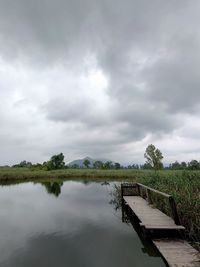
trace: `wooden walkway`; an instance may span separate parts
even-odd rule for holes
[[[195,267],[200,266],[200,259],[199,254],[188,242],[178,239],[180,240],[153,240],[154,245],[155,245],[167,262],[170,267]]]
[[[161,229],[168,230],[166,229],[172,230],[170,229],[177,230],[182,230],[186,229],[182,226],[178,225],[175,224],[173,219],[165,214],[159,210],[148,205],[147,201],[141,197],[137,196],[124,196],[125,201],[129,206],[138,218],[140,221],[140,225],[146,229],[147,230],[156,230]]]
[[[200,253],[193,248],[189,243],[181,239],[181,233],[183,233],[185,228],[181,225],[176,208],[175,200],[169,195],[158,191],[148,187],[141,184],[122,184],[121,190],[122,196],[122,202],[127,205],[138,219],[142,230],[150,236],[152,236],[153,243],[159,251],[162,256],[167,263],[171,267],[200,267]],[[171,210],[171,214],[172,218],[153,206],[153,202],[152,198],[151,193],[161,195],[159,196],[165,197],[168,201],[169,206]],[[176,235],[177,234],[176,238],[166,239],[166,234],[173,231]],[[155,232],[159,235],[159,239],[154,239],[153,235]]]

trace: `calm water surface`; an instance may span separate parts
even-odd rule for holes
[[[39,184],[29,183],[0,187],[0,267],[91,267],[164,267],[165,265],[160,257],[150,256],[151,252],[146,249],[131,224],[122,223],[122,217],[121,210],[115,210],[115,206],[109,203],[112,199],[111,193],[113,189],[113,184],[87,183],[67,181],[62,184],[52,183]]]

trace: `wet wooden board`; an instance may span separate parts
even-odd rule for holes
[[[184,228],[183,226],[179,226],[175,224],[173,219],[157,209],[148,204],[146,200],[139,196],[125,196],[123,197],[125,201],[129,206],[141,222],[140,225],[147,229],[156,230],[183,230]]]
[[[170,267],[200,267],[200,253],[193,248],[189,243],[183,240],[177,240],[171,239],[173,240],[167,240],[163,239],[161,240],[153,240],[154,245],[155,245],[162,255],[163,257],[167,262]]]

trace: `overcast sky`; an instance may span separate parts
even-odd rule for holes
[[[0,161],[1,165],[15,163],[25,159],[34,162],[41,162],[49,159],[52,154],[63,152],[67,161],[86,156],[109,159],[123,163],[144,163],[144,150],[148,144],[153,143],[163,152],[165,164],[169,162],[196,159],[200,160],[200,20],[200,0],[122,0],[0,0]]]

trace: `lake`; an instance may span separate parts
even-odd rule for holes
[[[141,240],[131,224],[122,222],[122,211],[113,204],[113,198],[112,191],[114,187],[114,183],[91,183],[83,182],[67,181],[62,183],[52,183],[48,182],[42,183],[25,183],[0,187],[0,267],[7,267],[104,267],[162,267],[166,266],[150,245]]]

